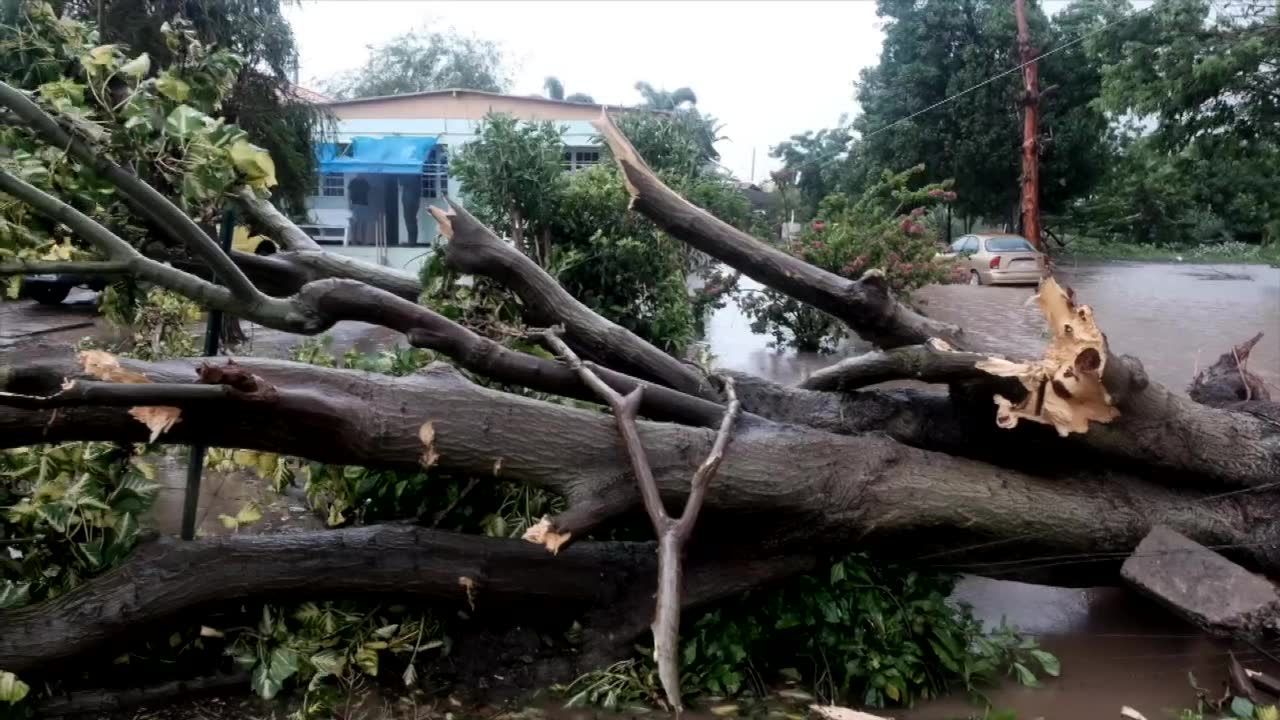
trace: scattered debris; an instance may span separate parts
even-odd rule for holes
[[[554,555],[558,554],[559,548],[571,539],[571,533],[559,533],[554,530],[550,516],[544,516],[540,521],[526,530],[522,537],[526,541],[542,545]]]
[[[1252,573],[1217,553],[1164,526],[1157,526],[1147,536],[1122,566],[1121,574],[1127,582],[1212,634],[1241,638],[1259,638],[1268,630],[1280,629],[1280,595],[1268,580]]]
[[[419,431],[419,438],[424,447],[423,454],[420,461],[422,466],[426,469],[430,468],[439,460],[440,456],[436,451],[434,446],[435,438],[435,431],[433,421],[428,421],[422,425]]]
[[[80,353],[80,359],[85,372],[101,381],[128,384],[143,384],[151,382],[145,375],[122,368],[114,355],[100,350],[88,350]],[[175,407],[159,406],[141,406],[130,408],[129,414],[147,427],[151,432],[149,442],[154,442],[164,433],[171,429],[181,418],[181,410]]]
[[[1092,309],[1086,305],[1076,305],[1070,293],[1051,277],[1043,280],[1036,297],[1053,337],[1041,361],[1018,363],[995,357],[977,363],[975,367],[996,376],[1018,378],[1027,391],[1027,396],[1016,404],[1000,395],[995,396],[998,427],[1009,429],[1015,427],[1020,419],[1051,425],[1062,435],[1087,432],[1089,421],[1107,423],[1120,415],[1102,382],[1109,351],[1105,337],[1095,323]]]
[[[810,709],[816,717],[823,718],[830,720],[894,720],[888,717],[875,715],[834,705],[827,706],[815,705],[810,705]]]

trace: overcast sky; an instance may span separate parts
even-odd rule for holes
[[[369,48],[416,27],[451,27],[500,43],[514,75],[513,94],[541,93],[544,77],[554,75],[564,83],[566,93],[585,92],[600,102],[630,104],[640,101],[633,84],[642,79],[660,88],[690,87],[697,93],[699,108],[721,119],[727,139],[718,144],[722,163],[742,180],[751,177],[753,151],[757,182],[777,165],[767,154],[770,147],[796,133],[833,126],[842,113],[855,114],[853,82],[862,68],[877,63],[883,35],[873,0],[810,2],[452,2],[397,0],[307,0],[286,10],[300,46],[302,84],[314,88],[324,79],[362,64]],[[1051,11],[1063,3],[1049,2]]]

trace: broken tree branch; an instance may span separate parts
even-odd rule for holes
[[[439,208],[429,208],[447,239],[445,262],[458,272],[489,277],[513,291],[543,324],[563,326],[570,341],[599,362],[632,374],[655,381],[694,396],[714,398],[714,394],[700,372],[655,347],[630,331],[602,317],[572,296],[536,263],[523,253],[500,239],[461,206],[451,202],[449,212]]]
[[[184,212],[144,181],[112,162],[83,140],[64,129],[55,118],[44,111],[26,93],[0,81],[0,106],[6,107],[47,144],[66,151],[77,160],[98,172],[110,182],[134,211],[177,240],[206,262],[220,280],[236,297],[248,303],[264,297],[215,242]]]
[[[948,383],[989,379],[989,375],[976,367],[977,363],[989,359],[987,355],[949,350],[934,341],[925,344],[899,347],[891,350],[877,350],[843,360],[815,372],[799,384],[799,388],[809,390],[847,392],[875,384],[897,380],[916,380],[928,383]]]
[[[18,261],[7,263],[0,263],[0,276],[35,274],[101,275],[118,275],[133,272],[128,262],[120,261]]]
[[[678,715],[682,710],[678,653],[681,594],[681,557],[695,524],[710,482],[722,462],[740,407],[730,378],[724,379],[728,406],[710,452],[695,472],[683,512],[677,521],[667,514],[645,450],[638,433],[636,415],[642,389],[638,389],[624,397],[595,376],[558,336],[559,329],[554,328],[541,334],[551,349],[577,372],[584,382],[595,390],[611,407],[641,492],[641,496],[658,540],[658,585],[653,623],[654,655],[668,704]]]
[[[621,170],[631,195],[633,206],[670,235],[740,271],[744,274],[799,301],[813,306],[843,321],[863,339],[885,348],[923,343],[933,336],[958,343],[960,328],[930,319],[901,304],[893,295],[881,271],[870,271],[856,282],[825,271],[769,245],[723,222],[670,189],[655,175],[605,112],[593,125],[599,130]]]

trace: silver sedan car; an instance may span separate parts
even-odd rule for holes
[[[969,234],[956,239],[951,245],[948,252],[941,254],[940,257],[957,260],[961,267],[969,271],[969,283],[976,285],[1001,284],[1038,284],[1045,270],[1045,256],[1037,250],[1022,236],[1009,234]]]

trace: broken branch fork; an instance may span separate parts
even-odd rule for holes
[[[611,409],[639,487],[642,500],[658,540],[659,568],[655,613],[652,625],[655,656],[661,681],[670,707],[678,714],[682,709],[679,679],[678,644],[681,598],[681,555],[695,525],[709,485],[724,457],[740,407],[731,378],[723,378],[727,406],[711,450],[693,475],[690,492],[680,518],[674,519],[666,512],[638,431],[637,415],[644,389],[641,385],[624,396],[603,381],[579,359],[559,335],[560,329],[553,328],[538,335]],[[541,541],[554,552],[569,536],[555,530],[553,520],[544,519],[541,530],[549,535],[533,532],[525,537],[536,542]]]

